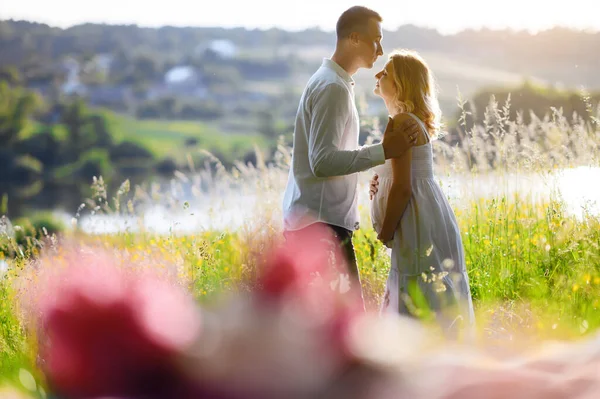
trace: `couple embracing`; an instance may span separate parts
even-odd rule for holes
[[[342,245],[351,282],[360,286],[360,277],[352,241],[353,232],[359,228],[358,195],[358,173],[374,168],[375,174],[371,181],[371,219],[379,240],[391,249],[391,265],[380,311],[409,315],[415,288],[446,330],[458,324],[468,326],[475,321],[460,232],[454,213],[436,180],[433,171],[432,142],[439,129],[440,114],[432,73],[426,63],[416,52],[403,50],[392,52],[383,69],[375,75],[374,92],[384,101],[390,116],[381,143],[359,147],[358,142],[360,124],[354,96],[355,84],[352,76],[361,68],[371,69],[378,57],[383,56],[381,16],[367,7],[355,6],[342,13],[336,24],[337,43],[333,55],[327,59],[310,79],[302,95],[295,120],[292,162],[283,202],[284,232],[288,240],[298,233],[325,226],[332,231]]]

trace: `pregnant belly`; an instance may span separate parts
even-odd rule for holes
[[[387,198],[388,196],[386,191],[381,183],[380,181],[380,185],[378,193],[375,196],[371,204],[371,218],[374,230],[379,233],[384,222],[385,212],[387,204]]]

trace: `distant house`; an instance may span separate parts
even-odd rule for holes
[[[172,68],[167,71],[164,76],[163,83],[155,85],[148,90],[147,99],[154,99],[163,97],[172,96],[183,98],[187,98],[202,99],[207,97],[208,91],[203,81],[202,74],[194,67],[186,65],[180,65]]]
[[[94,71],[103,75],[107,76],[113,60],[113,56],[109,54],[97,54],[90,60],[82,64],[75,59],[68,57],[61,62],[60,67],[65,77],[60,89],[63,94],[69,95],[88,96],[92,98],[99,96],[103,97],[110,96],[114,96],[114,94],[108,94],[102,93],[103,88],[96,88],[92,89],[81,82],[80,77],[82,73],[89,73]],[[106,92],[115,92],[116,88],[107,88]]]
[[[94,71],[102,75],[107,76],[109,72],[114,59],[113,55],[109,54],[96,54],[92,59],[87,62],[83,68],[85,72],[90,73],[88,72]]]
[[[105,71],[107,74],[113,62],[114,56],[110,54],[98,54],[94,59],[94,61],[100,70]]]
[[[199,83],[201,79],[200,74],[194,67],[190,66],[175,66],[167,71],[164,76],[164,83],[168,86],[174,87],[184,85],[195,85]]]
[[[62,63],[62,68],[66,71],[66,75],[65,82],[61,86],[61,90],[63,94],[70,95],[78,95],[82,96],[87,93],[87,89],[84,84],[81,83],[79,77],[81,67],[78,61],[72,58],[66,58]]]
[[[220,39],[218,40],[214,40],[209,44],[209,49],[216,53],[223,58],[232,58],[236,56],[238,51],[237,47],[234,43],[229,40]]]

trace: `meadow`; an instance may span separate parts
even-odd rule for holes
[[[550,110],[545,119],[534,118],[530,124],[508,119],[510,104],[494,104],[485,111],[486,121],[482,126],[468,126],[464,117],[460,120],[463,136],[461,146],[450,146],[440,139],[436,144],[436,163],[438,176],[462,176],[467,180],[485,176],[495,178],[497,190],[490,195],[480,196],[466,191],[451,199],[460,225],[482,346],[490,344],[522,347],[547,340],[578,340],[600,332],[600,215],[583,211],[582,216],[570,213],[561,192],[553,192],[542,198],[528,193],[527,187],[513,193],[503,189],[516,174],[542,178],[558,170],[568,170],[579,166],[600,167],[600,111],[590,108],[591,122],[585,122],[577,116],[563,116],[559,110]],[[138,264],[171,270],[201,305],[209,307],[218,301],[223,292],[242,292],[253,289],[249,283],[269,244],[280,239],[278,200],[289,165],[289,148],[281,147],[275,164],[252,167],[239,164],[232,172],[217,167],[211,178],[215,185],[215,195],[221,195],[225,188],[259,193],[252,218],[235,229],[160,234],[142,229],[106,234],[87,234],[77,227],[80,215],[74,218],[72,228],[57,236],[43,236],[17,243],[9,233],[16,227],[4,228],[5,258],[0,260],[7,267],[0,280],[0,387],[4,383],[23,392],[24,397],[46,397],[44,379],[38,367],[35,339],[25,330],[21,307],[35,287],[39,253],[53,252],[60,268],[60,259],[73,243],[98,246],[118,254],[123,266]],[[377,310],[389,268],[387,253],[370,227],[368,201],[361,200],[363,227],[356,235],[354,241],[368,309]],[[95,208],[87,206],[95,213],[128,214],[138,218],[143,216],[143,205],[156,200],[152,195],[143,195],[144,188],[125,189],[117,193],[106,193],[96,186]],[[196,179],[179,176],[172,185],[186,185],[198,199],[208,194],[193,189]],[[194,203],[194,199],[173,205],[185,209]],[[369,175],[365,174],[361,184],[366,195]],[[205,170],[198,173],[204,178],[213,172]],[[595,185],[594,181],[580,181],[580,185]],[[162,193],[167,197],[177,189]]]
[[[264,149],[270,145],[270,141],[257,132],[225,133],[215,124],[205,122],[186,120],[142,120],[108,111],[99,111],[106,122],[108,129],[116,142],[129,141],[139,144],[150,151],[157,160],[168,157],[177,159],[181,154],[181,149],[186,146],[186,141],[194,141],[188,145],[190,151],[195,148],[200,148],[220,154],[226,155],[228,161],[239,159],[253,150],[254,146]],[[24,138],[43,132],[48,126],[32,122],[27,125],[22,134]],[[57,139],[64,140],[68,137],[67,128],[62,124],[55,124],[49,127]]]

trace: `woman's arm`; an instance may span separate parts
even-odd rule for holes
[[[411,179],[412,148],[410,148],[399,158],[394,158],[391,160],[393,173],[393,181],[389,193],[382,228],[379,234],[378,239],[385,243],[391,241],[410,199],[412,194]],[[411,116],[405,115],[398,115],[400,120]]]
[[[411,197],[412,192],[411,183],[411,168],[412,150],[410,149],[400,158],[396,158],[392,159],[393,175],[393,182],[388,196],[383,225],[378,237],[383,243],[387,243],[393,239],[394,234]]]

